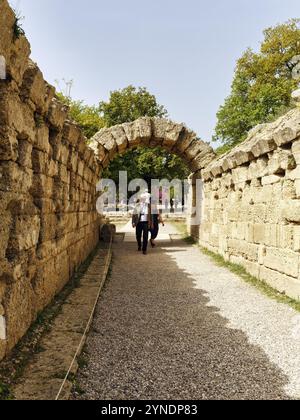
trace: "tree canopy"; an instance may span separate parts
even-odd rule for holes
[[[185,165],[180,158],[167,152],[161,148],[155,148],[151,149],[142,147],[129,151],[125,154],[117,157],[112,161],[104,176],[118,182],[118,175],[120,170],[127,170],[128,174],[128,179],[143,178],[148,182],[152,179],[163,179],[165,178],[170,180],[175,178],[184,179],[189,173]],[[127,122],[131,122],[141,117],[167,117],[167,110],[161,105],[159,105],[154,95],[150,94],[145,88],[137,88],[130,86],[121,90],[112,92],[109,101],[100,103],[100,112],[106,126],[108,127]]]
[[[100,112],[103,117],[106,126],[109,127],[127,122],[131,122],[141,117],[147,116],[150,117],[167,117],[167,112],[165,108],[157,103],[156,97],[148,92],[146,88],[136,88],[131,85],[123,89],[111,92],[109,102],[100,102],[99,109]]]
[[[72,100],[70,96],[66,96],[59,92],[58,96],[60,100],[68,106],[69,106],[71,118],[82,128],[83,132],[88,139],[92,138],[101,128],[104,128],[105,124],[103,117],[100,114],[99,108],[96,106],[91,106],[85,105],[83,101],[76,101]]]
[[[256,53],[251,49],[247,50],[238,61],[230,95],[221,106],[217,115],[217,122],[214,139],[224,144],[223,150],[230,148],[244,140],[249,130],[258,124],[270,121],[293,106],[291,96],[292,91],[297,87],[298,82],[291,76],[295,65],[293,58],[300,54],[300,20],[291,20],[286,23],[269,28],[264,31],[264,39],[261,45],[260,52]]]
[[[63,93],[58,94],[59,99],[69,106],[71,118],[79,124],[87,138],[90,139],[102,128],[133,121],[141,117],[147,116],[152,117],[167,117],[167,111],[163,106],[158,104],[156,97],[148,92],[146,88],[136,88],[130,85],[124,89],[111,92],[110,97],[108,102],[100,102],[99,106],[91,106],[85,105],[83,101],[76,101],[72,100],[71,95],[72,81],[68,82],[64,81],[66,87]],[[127,171],[129,181],[138,178],[144,178],[148,183],[152,179],[166,179],[171,180],[176,178],[183,179],[187,177],[189,172],[186,166],[180,158],[168,152],[161,148],[151,148],[140,147],[121,156],[117,156],[106,170],[103,176],[112,179],[118,184],[119,171]]]

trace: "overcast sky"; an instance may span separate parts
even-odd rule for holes
[[[32,47],[32,58],[37,61],[47,80],[53,84],[55,79],[75,80],[72,95],[76,99],[82,99],[88,104],[95,104],[109,97],[109,92],[130,85],[145,86],[167,109],[172,120],[185,123],[207,141],[211,139],[216,120],[216,112],[229,93],[236,61],[247,47],[257,49],[262,38],[263,29],[291,18],[300,17],[300,4],[298,0],[148,0],[10,0],[11,4],[25,17],[23,24]]]

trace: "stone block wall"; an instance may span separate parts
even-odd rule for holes
[[[0,276],[0,359],[11,350],[27,330],[38,314],[66,284],[76,269],[87,257],[97,244],[99,239],[99,218],[95,208],[96,202],[96,186],[102,169],[92,150],[87,145],[86,140],[78,127],[68,119],[68,109],[55,98],[55,89],[45,81],[39,68],[29,59],[30,45],[24,36],[16,38],[14,34],[15,17],[6,0],[0,0],[0,56],[5,57],[7,77],[0,81]]]
[[[201,245],[224,256],[226,260],[242,265],[251,274],[291,297],[300,300],[300,154],[300,109],[295,109],[273,123],[258,126],[250,132],[247,140],[226,155],[214,161],[197,176],[203,179],[204,194],[203,215],[199,233]]]

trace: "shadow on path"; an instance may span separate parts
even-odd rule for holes
[[[258,347],[250,344],[244,332],[227,328],[227,320],[220,316],[217,308],[206,306],[209,302],[204,291],[194,288],[194,278],[179,268],[174,260],[168,254],[186,251],[189,246],[180,241],[160,243],[160,247],[150,251],[147,257],[138,254],[134,243],[116,243],[114,247],[114,259],[111,277],[103,292],[98,305],[92,329],[87,342],[86,351],[88,366],[80,371],[78,381],[85,393],[77,399],[127,400],[156,399],[288,399],[283,389],[289,381],[280,370],[270,362],[265,353]]]

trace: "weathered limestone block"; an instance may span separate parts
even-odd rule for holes
[[[68,107],[66,106],[60,102],[55,98],[51,101],[48,114],[48,119],[51,125],[55,128],[61,130],[67,117],[68,113]]]
[[[101,156],[105,159],[108,155],[110,159],[113,159],[117,152],[117,144],[109,129],[102,129],[101,131],[94,136],[93,140],[95,140],[99,143],[100,147],[98,149],[98,156],[101,161]],[[104,151],[103,149],[101,146],[104,146]]]
[[[204,181],[209,181],[213,179],[213,175],[210,169],[206,168],[201,171],[201,176]]]
[[[25,140],[19,140],[18,146],[18,159],[17,161],[19,165],[25,168],[33,169],[32,168],[32,152],[33,148],[32,144]]]
[[[300,196],[300,179],[298,179],[294,181],[295,190],[296,198],[298,198],[299,200]]]
[[[265,233],[264,238],[264,242],[267,246],[272,247],[276,247],[279,245],[278,240],[278,225],[276,224],[271,224],[269,223],[264,225],[264,231]]]
[[[54,178],[41,174],[36,174],[33,176],[32,185],[30,189],[30,192],[33,197],[40,198],[51,198],[54,190]]]
[[[268,173],[268,160],[265,158],[260,158],[255,161],[252,161],[249,166],[248,171],[249,171],[248,176],[249,179],[254,179],[263,177],[267,175]]]
[[[300,165],[300,140],[296,140],[298,141],[293,142],[292,149],[292,153],[296,162],[297,165]]]
[[[201,157],[203,157],[203,151],[204,153],[204,154],[210,152],[211,150],[210,146],[199,139],[194,139],[196,140],[193,140],[187,149],[186,149],[184,154],[189,161],[191,161],[201,154]]]
[[[216,164],[210,168],[211,174],[212,172],[213,177],[216,177],[222,174],[223,170],[221,162],[217,163],[219,164]]]
[[[33,143],[35,139],[35,134],[36,126],[34,116],[34,112],[24,103],[22,103],[18,95],[14,91],[8,95],[4,104],[2,105],[4,108],[1,113],[1,125],[8,126],[10,130],[14,129],[17,133],[17,137],[21,139],[26,139]]]
[[[193,172],[195,172],[207,167],[215,158],[215,153],[211,151],[211,152],[207,150],[208,151],[204,151],[193,160],[193,161],[188,164],[190,168]]]
[[[30,188],[32,184],[32,179],[33,175],[32,170],[25,168],[21,168],[17,163],[13,162],[2,162],[0,166],[0,191],[7,192],[12,192],[27,193]]]
[[[248,172],[248,167],[239,167],[237,168],[232,170],[232,176],[234,184],[238,184],[243,183],[249,179]]]
[[[37,128],[36,131],[34,146],[37,149],[48,154],[50,153],[49,131],[49,129],[47,125],[43,124],[43,125]]]
[[[126,123],[122,125],[122,126],[127,137],[128,141],[129,148],[133,148],[138,146],[141,144],[141,140],[139,128],[138,123],[134,122],[130,123]],[[113,158],[114,156],[110,157]]]
[[[157,118],[153,118],[151,119],[152,129],[152,136],[150,142],[150,147],[162,146],[163,143],[165,139],[165,130],[168,124],[168,121],[164,119]]]
[[[257,138],[255,143],[252,146],[251,151],[254,156],[255,157],[259,157],[276,149],[276,145],[272,137],[268,135],[264,136],[265,135],[262,136]]]
[[[282,212],[282,217],[283,217],[285,221],[295,223],[300,223],[300,200],[287,200],[283,202],[282,202],[281,206]]]
[[[184,125],[182,124],[177,124],[167,120],[166,124],[164,138],[162,145],[164,147],[168,149],[168,150],[172,150],[177,143],[181,134],[183,133],[184,129]]]
[[[80,128],[74,123],[71,121],[65,121],[63,127],[62,138],[68,142],[68,143],[74,147],[76,147],[78,144],[80,138],[81,132]]]
[[[300,132],[300,124],[299,120],[300,116],[300,110],[296,108],[284,115],[279,121],[279,124],[277,128],[274,133],[273,137],[277,145],[280,146],[291,142],[299,136]]]
[[[280,176],[276,175],[269,175],[271,176],[266,176],[262,178],[262,186],[265,186],[275,184],[280,182],[284,179]]]
[[[150,118],[149,117],[145,117],[139,119],[133,123],[133,128],[132,126],[133,132],[133,138],[138,137],[139,137],[141,143],[148,146],[152,137],[152,123]],[[129,145],[133,143],[131,143],[129,138],[128,137]]]
[[[0,20],[0,37],[1,41],[0,46],[0,54],[3,55],[8,59],[10,51],[13,41],[13,29],[15,21],[15,15],[13,11],[9,6],[8,2],[1,0],[0,7],[1,7]]]
[[[254,224],[253,227],[253,242],[257,244],[264,244],[265,242],[266,232],[265,234],[266,225],[264,224]]]
[[[239,265],[245,268],[248,273],[253,276],[257,278],[259,278],[260,269],[260,265],[258,263],[251,261],[250,261],[245,258],[241,256],[230,255],[229,260],[231,263]]]
[[[35,198],[34,201],[34,203],[37,209],[39,209],[41,214],[52,214],[57,212],[58,211],[57,204],[59,204],[55,202],[51,199],[47,198]]]
[[[118,151],[118,153],[122,154],[123,153],[127,150],[128,146],[128,140],[126,134],[122,125],[118,125],[111,128],[111,133],[115,140],[117,145]],[[100,157],[101,159],[101,155],[100,153]]]
[[[292,277],[298,278],[299,274],[299,254],[294,252],[290,250],[278,248],[273,248],[267,247],[266,252],[266,256],[264,261],[264,265],[268,268],[272,269]]]
[[[298,179],[300,179],[300,165],[296,166],[296,168],[290,171],[287,171],[287,177],[289,180],[293,180],[294,181]]]
[[[240,166],[244,164],[249,162],[254,159],[253,153],[251,151],[247,150],[245,150],[241,148],[241,149],[234,152],[232,158],[237,166]],[[224,164],[227,165],[228,165],[228,169],[232,169],[227,162],[229,161],[227,159],[226,164],[224,161],[223,166],[223,170],[224,168]]]
[[[33,281],[33,285],[35,296],[35,302],[37,311],[42,310],[54,297],[62,288],[67,282],[69,277],[69,260],[67,250],[47,261],[42,262],[42,264],[37,267],[37,271]],[[49,282],[49,278],[51,278],[51,282]]]
[[[48,84],[44,81],[42,73],[36,64],[29,60],[28,65],[24,74],[23,81],[20,92],[20,94],[23,100],[31,100],[35,106],[35,110],[42,114],[44,114],[48,109],[47,99],[48,93]]]
[[[83,160],[84,160],[88,168],[93,168],[94,160],[94,153],[91,149],[87,147],[85,151],[83,156]]]
[[[86,143],[87,141],[83,134],[80,134],[79,139],[78,145],[77,148],[79,156],[83,159],[84,157],[84,155],[87,149],[88,148]]]
[[[35,318],[37,313],[35,306],[35,297],[30,280],[29,282],[25,275],[19,277],[18,281],[12,282],[9,287],[10,291],[5,302],[7,334],[7,352],[13,348],[23,336],[28,329]]]
[[[30,45],[28,41],[25,36],[21,36],[17,39],[13,39],[13,43],[11,44],[8,52],[4,55],[6,59],[7,69],[7,74],[11,75],[12,79],[20,86],[23,80],[23,76],[28,64],[28,61],[30,53]]]
[[[0,55],[4,55],[7,66],[7,73],[19,84],[21,83],[30,52],[30,46],[26,38],[23,36],[16,40],[14,38],[14,32],[15,14],[9,6],[7,0],[1,0],[0,5],[1,10],[0,19]]]
[[[256,278],[259,278],[261,266],[256,262],[251,261],[247,260],[243,259],[245,260],[242,263],[242,265],[246,270],[249,274]]]
[[[293,250],[296,252],[300,252],[300,226],[294,226],[296,225],[292,226],[293,232],[293,236],[292,234],[293,240]]]
[[[267,218],[266,219],[267,211],[267,206],[264,204],[257,204],[250,206],[250,207],[248,211],[248,218],[250,218],[250,221],[254,221],[253,222],[258,224],[265,223]]]
[[[246,235],[245,232],[245,226],[243,223],[239,222],[235,223],[231,223],[229,229],[229,236],[234,239],[245,240]]]
[[[96,153],[99,160],[103,165],[108,161],[109,163],[109,154],[107,150],[105,149],[103,145],[99,143],[97,148],[97,152]]]
[[[242,240],[233,239],[229,239],[228,242],[229,251],[231,255],[242,255],[246,258],[253,261],[257,261],[258,255],[258,246],[253,244],[248,244],[246,241]]]
[[[218,191],[221,187],[221,179],[219,178],[217,178],[213,180],[211,184],[212,191]]]
[[[282,174],[286,171],[295,169],[296,165],[293,155],[291,151],[287,150],[277,149],[270,157],[268,163],[268,167],[269,173],[270,175],[277,174]]]
[[[229,157],[224,157],[226,158],[222,159],[222,166],[223,172],[226,172],[236,167],[236,161],[232,159]]]
[[[56,238],[57,232],[58,220],[56,214],[42,214],[44,215],[41,215],[40,238],[40,242],[44,242],[52,240]]]
[[[281,199],[284,200],[292,200],[297,198],[295,184],[294,182],[286,178],[283,181],[282,186]]]
[[[0,161],[16,161],[18,157],[18,142],[16,134],[17,133],[13,130],[8,130],[10,131],[2,134],[0,131]]]
[[[292,225],[283,225],[277,224],[277,232],[278,242],[278,246],[285,249],[293,249],[293,233],[294,233]]]
[[[294,278],[265,267],[261,267],[260,272],[260,279],[264,281],[272,287],[277,290],[281,293],[289,296],[294,299],[299,300],[300,298],[300,282]]]
[[[67,166],[68,170],[74,173],[78,172],[77,171],[79,158],[77,153],[73,151],[75,150],[73,149],[71,149],[69,155]]]
[[[70,170],[69,172],[66,166],[62,164],[58,164],[58,174],[54,175],[54,177],[58,176],[59,180],[64,183],[68,185],[70,184]]]
[[[194,140],[198,138],[196,134],[186,128],[184,128],[179,137],[178,141],[177,141],[174,149],[172,150],[180,155],[183,154],[192,142]]]
[[[66,214],[62,213],[57,215],[57,233],[58,231],[62,234],[58,236],[61,237],[65,234],[73,232],[77,230],[78,224],[78,218],[77,213],[70,213]]]
[[[17,216],[14,221],[14,228],[8,244],[7,254],[11,256],[30,249],[36,246],[38,242],[40,229],[40,219],[38,215],[34,216]]]
[[[83,160],[79,159],[78,164],[77,173],[78,173],[81,178],[83,175],[85,164],[85,162]]]

